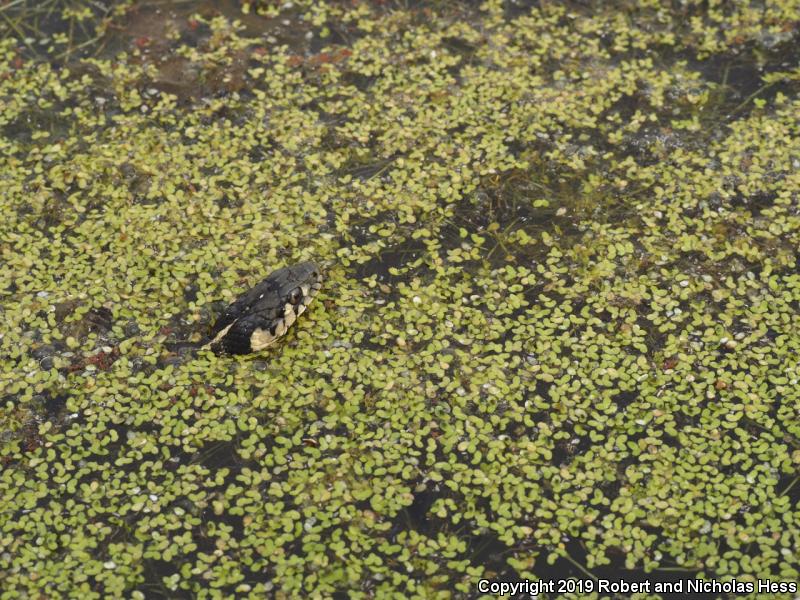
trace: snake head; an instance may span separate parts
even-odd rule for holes
[[[244,354],[262,350],[286,333],[288,329],[306,309],[321,287],[322,281],[321,272],[315,263],[309,261],[277,270],[271,274],[228,306],[212,328],[210,347],[218,352],[230,354]]]

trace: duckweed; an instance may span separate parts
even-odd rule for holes
[[[5,28],[0,41],[0,237],[0,400],[0,570],[4,599],[30,596],[135,597],[329,596],[345,590],[353,597],[471,597],[479,579],[602,577],[626,567],[657,581],[677,571],[691,578],[798,580],[798,525],[800,294],[798,2],[794,1],[660,4],[644,0],[590,10],[575,3],[436,3],[246,2],[219,10],[211,2],[163,9],[157,28],[146,5],[130,1],[78,9],[55,1],[0,6]],[[278,346],[263,355],[236,358],[169,350],[171,341],[200,341],[223,306],[276,267],[308,258],[324,264],[326,283],[315,303]]]

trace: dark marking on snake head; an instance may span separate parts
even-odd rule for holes
[[[290,292],[289,297],[289,302],[293,305],[297,305],[303,298],[303,293],[301,287],[296,287]]]

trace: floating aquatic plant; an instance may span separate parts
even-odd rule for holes
[[[624,567],[659,576],[677,569],[704,578],[797,580],[797,476],[800,459],[798,212],[798,77],[787,65],[795,60],[800,7],[793,1],[666,8],[642,1],[619,11],[446,2],[410,9],[376,3],[250,2],[227,14],[205,4],[173,9],[162,32],[151,31],[145,4],[123,3],[103,16],[51,1],[64,31],[45,34],[41,11],[19,1],[0,8],[6,27],[0,43],[0,200],[2,204],[0,378],[0,569],[5,595],[219,597],[255,595],[471,596],[479,578],[552,578],[554,573],[590,577]],[[168,350],[172,341],[201,339],[222,307],[277,266],[312,258],[326,265],[326,283],[317,302],[270,353],[242,359]]]

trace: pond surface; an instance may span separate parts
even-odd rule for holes
[[[79,2],[13,0],[0,5],[0,376],[0,576],[11,598],[35,595],[150,598],[254,596],[473,597],[479,580],[625,579],[639,581],[798,579],[800,428],[800,52],[800,4],[743,2],[707,9],[704,4],[476,2]],[[225,305],[278,267],[313,259],[324,268],[325,285],[309,309],[276,346],[258,355],[231,358],[180,346],[202,340]],[[547,592],[543,598],[585,598],[578,592]],[[639,598],[671,597],[653,590]]]

